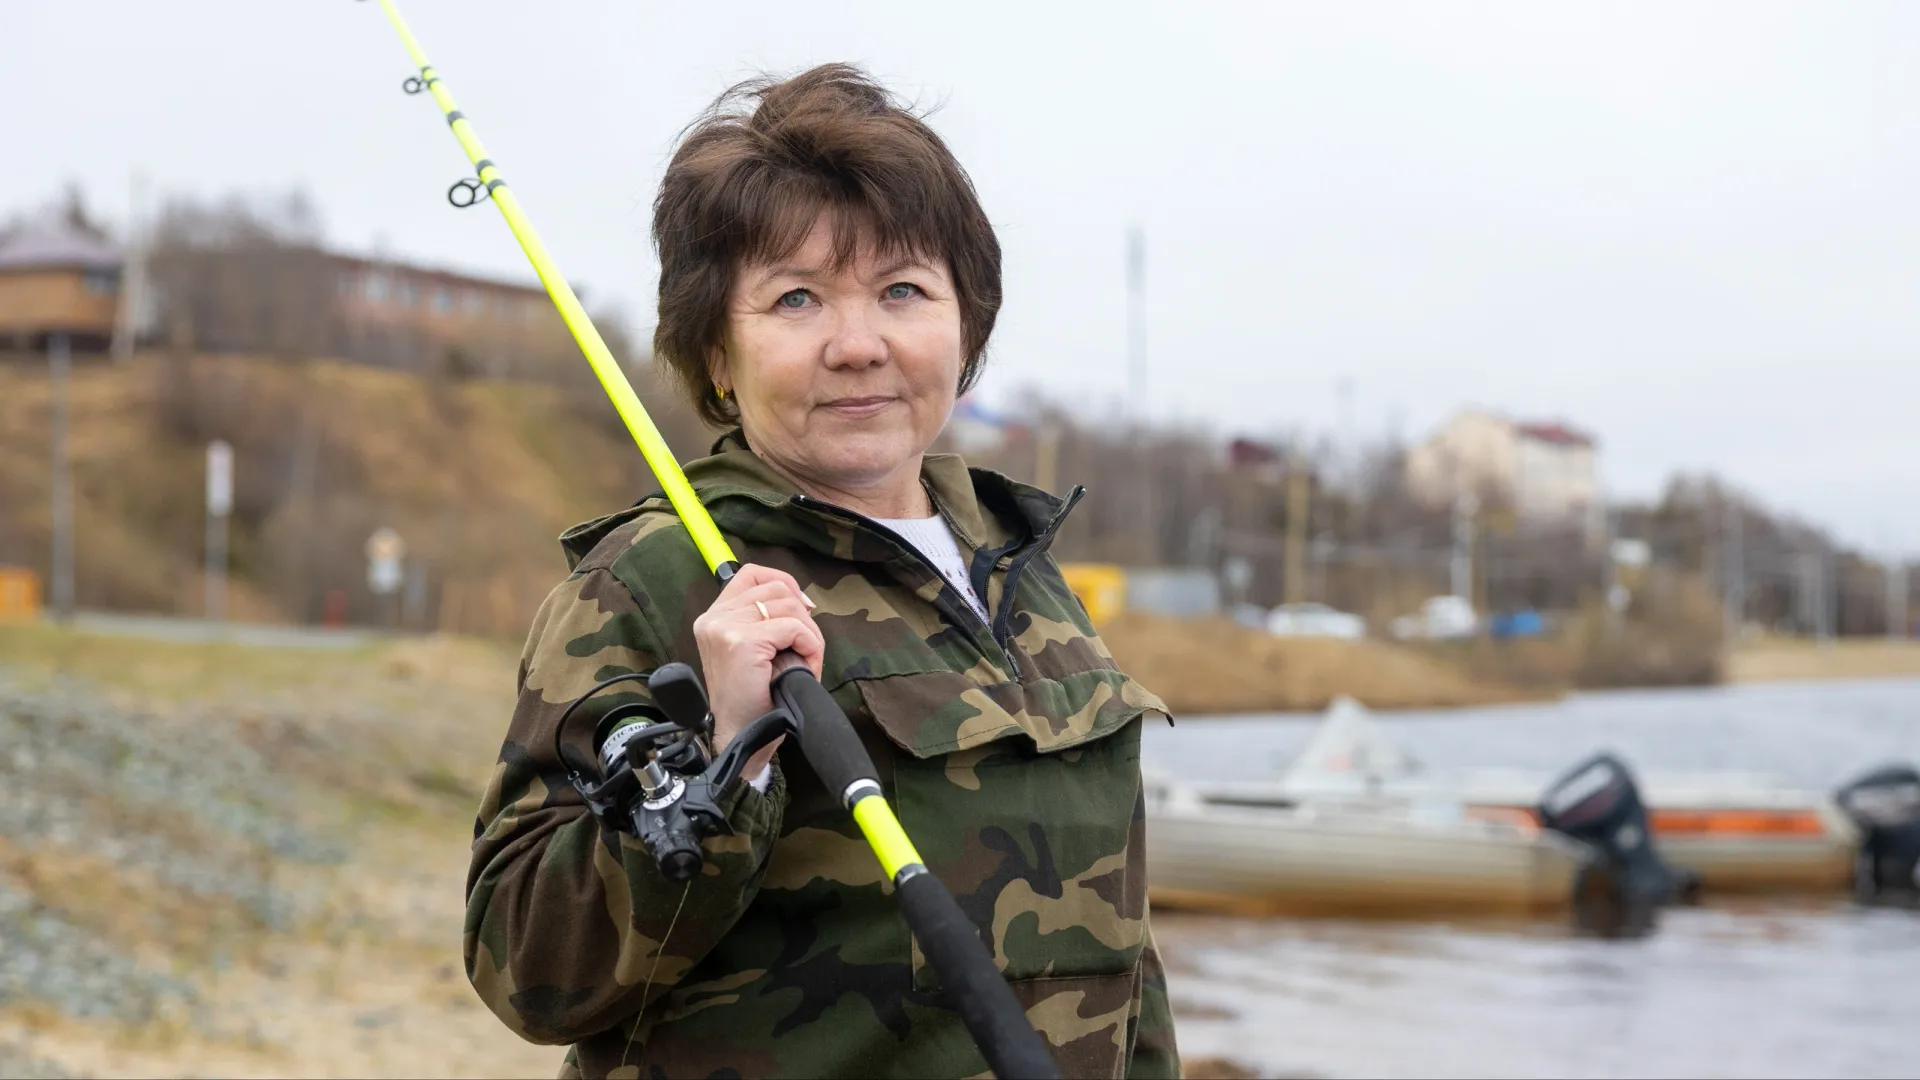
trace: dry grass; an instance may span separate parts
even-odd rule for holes
[[[145,353],[123,367],[90,361],[75,368],[72,385],[72,436],[79,602],[85,607],[191,615],[201,612],[203,445],[218,436],[236,448],[236,505],[232,524],[230,614],[249,621],[300,622],[318,618],[318,597],[332,587],[347,591],[362,622],[375,619],[374,600],[365,594],[362,542],[378,524],[398,529],[439,590],[451,584],[451,598],[428,614],[465,632],[512,638],[566,567],[554,538],[569,525],[625,506],[653,487],[635,448],[607,419],[612,411],[555,387],[497,381],[437,382],[398,372],[333,361],[287,362],[232,356],[173,358]],[[43,365],[0,365],[0,561],[37,561],[48,548],[50,392]]]
[[[1831,641],[1823,644],[1803,639],[1767,638],[1748,643],[1730,653],[1727,663],[1728,679],[1736,683],[1820,679],[1856,679],[1890,677],[1920,677],[1920,642],[1877,639],[1854,639]]]
[[[1181,620],[1128,611],[1099,629],[1121,667],[1163,698],[1177,714],[1316,710],[1324,708],[1338,695],[1350,695],[1371,708],[1426,708],[1492,704],[1539,698],[1542,692],[1470,675],[1460,665],[1410,649],[1381,642],[1274,637],[1221,618]]]

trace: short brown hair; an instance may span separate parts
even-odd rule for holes
[[[708,364],[725,331],[728,297],[738,268],[747,262],[783,259],[799,247],[822,212],[831,218],[836,268],[852,261],[862,243],[872,243],[882,255],[905,253],[945,260],[959,299],[965,355],[958,390],[964,392],[977,378],[1002,299],[999,244],[970,180],[941,138],[915,113],[854,65],[824,64],[784,81],[760,78],[732,87],[687,129],[667,169],[653,207],[652,233],[661,262],[654,354],[675,373],[704,419],[719,426],[734,422],[738,412],[715,394]]]

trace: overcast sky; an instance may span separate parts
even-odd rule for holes
[[[654,266],[646,210],[675,135],[716,92],[745,75],[850,59],[925,104],[974,177],[1004,245],[1007,298],[982,396],[994,403],[1031,384],[1100,415],[1127,390],[1124,250],[1129,222],[1147,230],[1150,414],[1241,434],[1337,429],[1340,380],[1352,380],[1357,433],[1422,436],[1463,405],[1571,422],[1600,436],[1603,480],[1616,495],[1650,495],[1671,471],[1715,469],[1770,504],[1831,525],[1852,542],[1920,554],[1920,62],[1920,4],[1167,4],[642,3],[636,0],[403,0],[402,9],[569,276],[650,327]],[[124,218],[136,169],[160,192],[309,190],[335,244],[522,278],[530,276],[497,214],[447,208],[442,192],[467,166],[428,99],[401,94],[407,59],[375,6],[348,0],[0,0],[0,212],[39,202],[76,179],[112,219]]]

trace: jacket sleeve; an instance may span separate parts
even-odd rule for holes
[[[625,1022],[685,976],[731,928],[753,898],[781,823],[786,787],[777,767],[764,795],[742,782],[726,807],[735,833],[707,839],[703,872],[684,885],[664,879],[636,837],[603,828],[589,813],[554,752],[555,727],[566,705],[598,681],[626,671],[646,671],[663,661],[662,638],[628,588],[604,568],[580,571],[549,594],[534,623],[519,667],[517,707],[478,815],[467,887],[464,951],[468,977],[484,1003],[515,1032],[534,1043],[565,1044]],[[599,708],[584,707],[568,722],[565,740],[569,759],[590,760],[594,719],[623,697],[610,690]],[[644,692],[644,684],[624,684],[616,690]]]
[[[1176,1080],[1183,1074],[1175,1038],[1173,1018],[1168,998],[1165,972],[1148,922],[1146,945],[1141,958],[1142,984],[1139,1022],[1136,1030],[1133,1054],[1128,1071],[1129,1080]]]

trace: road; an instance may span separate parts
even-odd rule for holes
[[[334,629],[242,623],[165,616],[83,611],[75,614],[72,625],[76,631],[103,636],[135,637],[176,642],[227,642],[251,646],[320,649],[358,647],[379,640],[387,635],[364,629]]]

